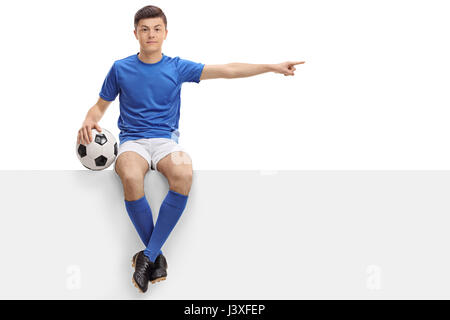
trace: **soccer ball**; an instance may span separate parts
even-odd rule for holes
[[[76,153],[78,158],[83,166],[91,170],[99,171],[107,168],[113,163],[116,157],[118,152],[118,148],[116,140],[112,133],[102,127],[102,132],[98,132],[96,129],[92,129],[92,134],[93,138],[92,142],[87,145],[81,144],[76,143]]]

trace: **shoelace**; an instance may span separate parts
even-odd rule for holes
[[[136,261],[136,270],[138,270],[142,272],[148,271],[148,269],[150,269],[152,265],[151,261],[147,258],[145,257],[143,253],[139,253],[137,258]]]

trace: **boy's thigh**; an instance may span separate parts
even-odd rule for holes
[[[181,178],[191,176],[193,171],[192,166],[192,161],[188,153],[181,151],[173,151],[162,158],[158,161],[157,166],[157,171],[160,172],[170,181],[177,178]]]
[[[152,149],[152,169],[156,170],[157,172],[161,172],[164,176],[168,177],[172,171],[176,170],[177,171],[181,170],[184,171],[191,169],[192,171],[192,161],[189,155],[183,147],[177,143],[170,139],[152,139],[151,151]]]

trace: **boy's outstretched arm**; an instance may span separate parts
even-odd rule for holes
[[[205,65],[201,75],[200,80],[212,79],[221,78],[225,78],[229,79],[236,78],[248,77],[268,72],[273,72],[283,74],[286,76],[293,76],[296,69],[294,65],[300,64],[304,64],[306,61],[297,61],[295,62],[289,61],[277,64],[259,64],[237,63],[233,63],[218,65]]]

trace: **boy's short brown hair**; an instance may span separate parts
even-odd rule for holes
[[[134,19],[134,24],[135,30],[137,27],[140,19],[153,18],[161,17],[164,23],[165,27],[166,30],[167,28],[167,20],[165,15],[163,11],[158,7],[151,5],[149,5],[142,8],[136,12]]]

